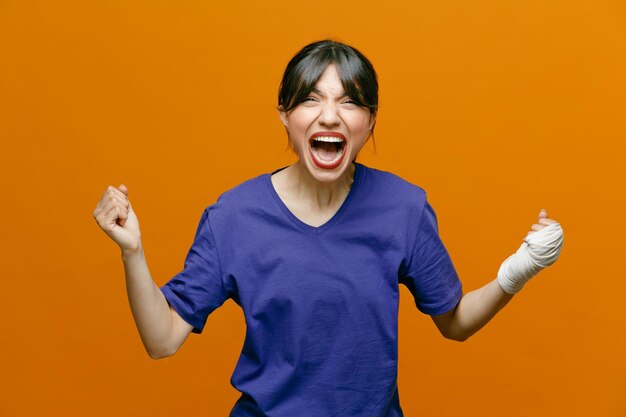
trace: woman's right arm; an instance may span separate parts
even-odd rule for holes
[[[98,224],[105,233],[120,247],[125,270],[127,293],[131,310],[142,341],[150,357],[156,359],[173,355],[183,343],[191,331],[193,327],[183,320],[175,310],[170,307],[162,292],[152,279],[143,251],[138,220],[128,199],[128,189],[123,185],[117,188],[110,186],[106,189],[93,214]]]

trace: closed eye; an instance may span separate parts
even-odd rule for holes
[[[304,99],[303,102],[313,102],[320,101],[315,97],[309,96]],[[344,104],[357,105],[357,102],[351,99],[347,99],[341,102]]]

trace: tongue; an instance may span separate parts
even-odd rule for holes
[[[334,160],[337,155],[337,147],[332,143],[325,142],[321,142],[316,144],[317,155],[321,160],[330,161]]]

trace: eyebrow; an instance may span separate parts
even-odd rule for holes
[[[315,87],[313,87],[311,91],[319,95],[324,96],[324,94],[319,90]],[[346,97],[348,96],[345,91],[343,91],[340,96],[341,98]]]

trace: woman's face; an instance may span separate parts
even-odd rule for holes
[[[299,162],[304,164],[313,177],[320,181],[333,181],[339,179],[345,172],[365,143],[375,121],[375,116],[369,109],[357,106],[344,92],[343,87],[335,66],[331,64],[325,70],[306,100],[287,113],[280,111],[280,117],[287,130],[288,135],[294,149],[299,158]]]

